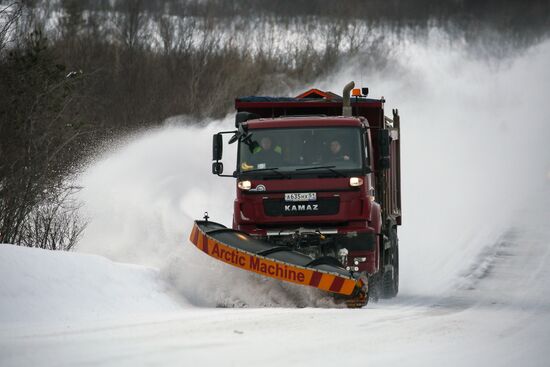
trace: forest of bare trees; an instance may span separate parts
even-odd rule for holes
[[[487,26],[507,33],[506,38],[519,40],[543,37],[548,31],[548,2],[498,1],[475,2],[468,0],[442,2],[434,0],[388,0],[332,2],[317,0],[252,1],[192,0],[148,1],[133,0],[101,1],[60,0],[56,1],[25,1],[1,2],[0,10],[0,242],[54,249],[69,249],[75,245],[86,221],[78,217],[79,205],[72,196],[79,188],[70,183],[86,159],[105,141],[139,129],[157,125],[170,116],[187,115],[199,124],[205,118],[221,117],[231,111],[234,97],[255,94],[282,94],[334,72],[342,58],[361,55],[361,61],[372,68],[383,66],[392,50],[381,26],[396,33],[405,28],[422,31],[433,24],[463,30],[465,37],[473,37]]]

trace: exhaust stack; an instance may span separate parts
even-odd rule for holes
[[[343,90],[343,116],[352,116],[352,110],[350,102],[350,93],[351,91],[355,86],[354,80],[346,84]]]

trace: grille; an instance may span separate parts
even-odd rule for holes
[[[339,198],[321,198],[313,202],[289,202],[278,199],[268,199],[263,201],[265,215],[270,216],[302,216],[325,215],[333,215],[338,213],[340,200]]]

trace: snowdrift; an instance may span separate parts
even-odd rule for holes
[[[96,255],[49,251],[32,248],[24,248],[0,243],[0,325],[6,326],[30,323],[50,323],[91,322],[102,320],[134,317],[145,314],[169,312],[181,309],[181,305],[167,295],[157,270],[141,266],[116,263]]]

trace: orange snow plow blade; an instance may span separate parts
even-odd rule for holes
[[[211,221],[195,221],[189,240],[200,250],[213,257],[228,264],[272,278],[307,286],[311,286],[337,295],[348,296],[346,302],[349,307],[360,307],[367,303],[367,279],[356,277],[349,271],[331,261],[315,260],[309,256],[282,246],[277,246],[254,238],[245,233],[229,229],[222,225]]]

